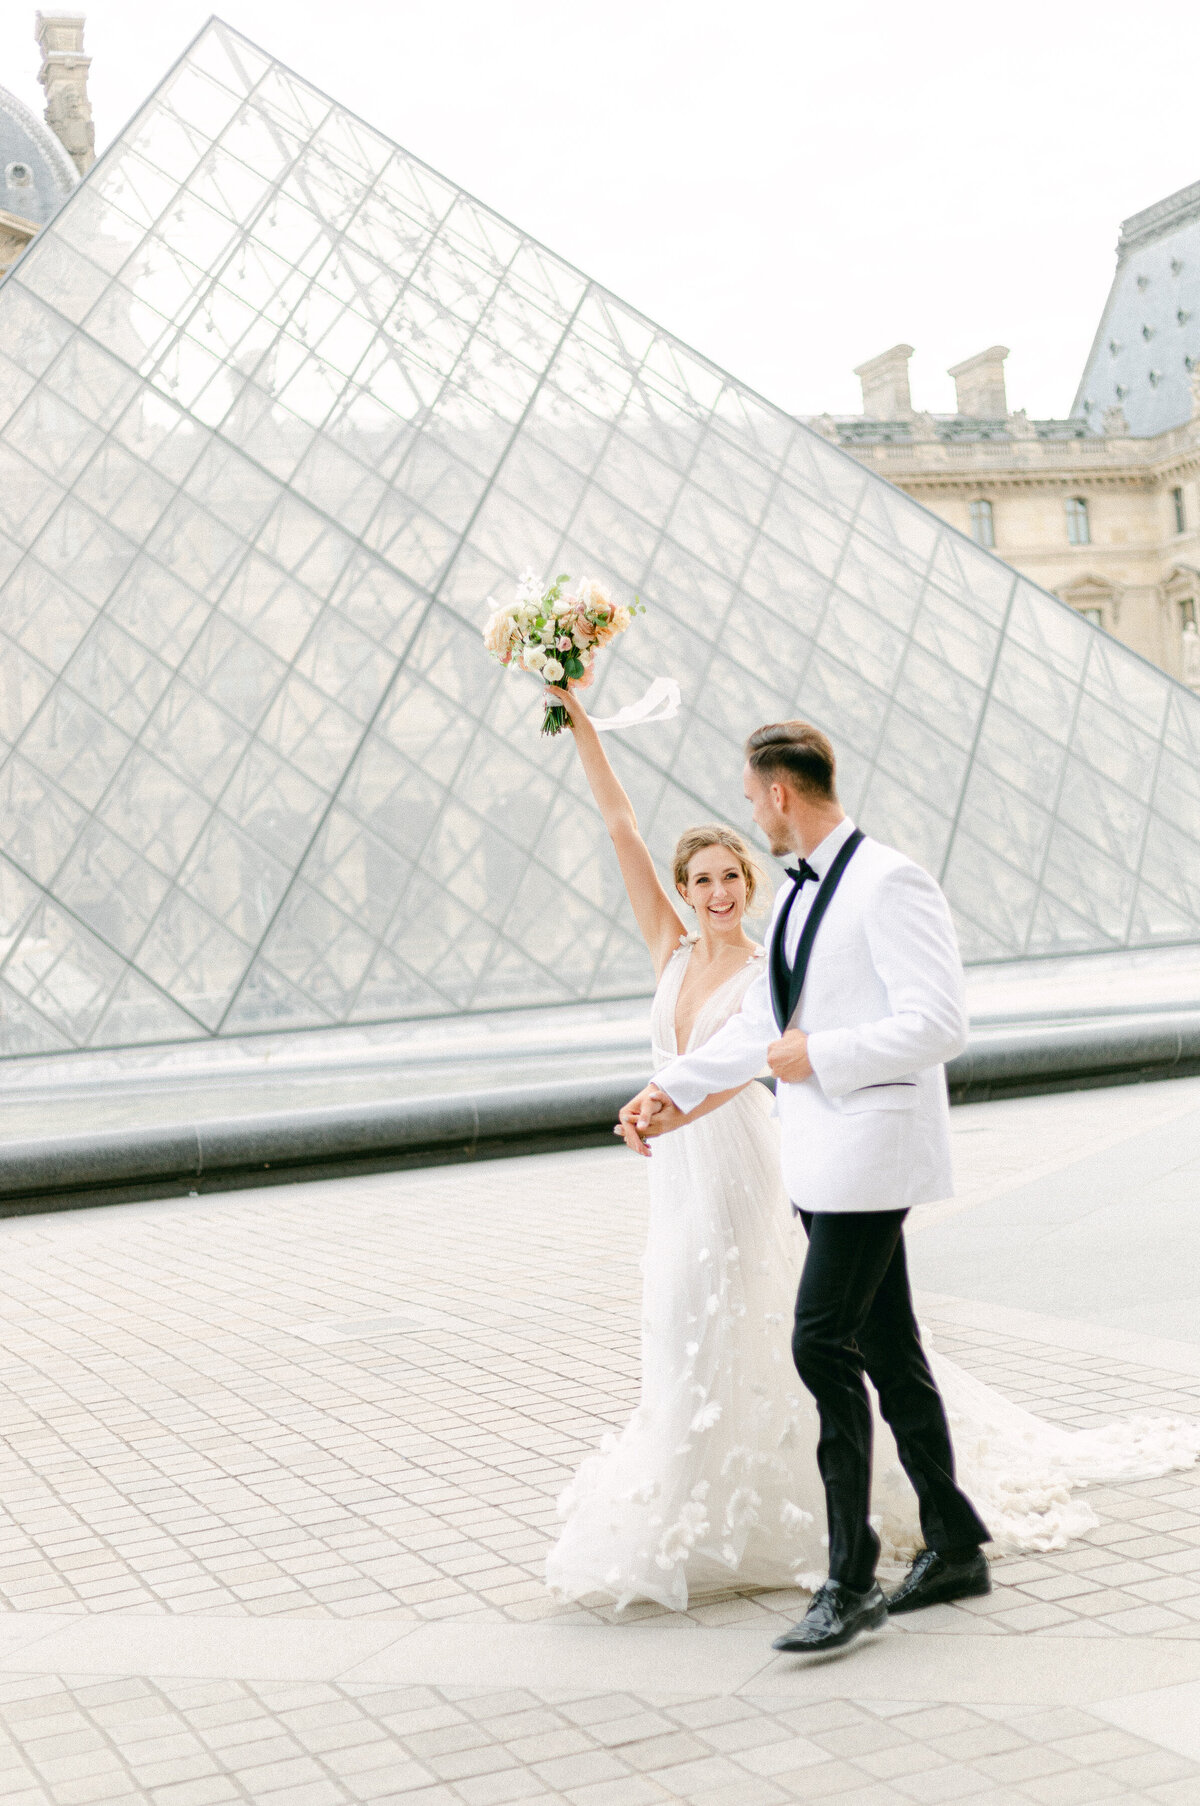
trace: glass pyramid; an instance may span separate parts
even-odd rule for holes
[[[648,967],[567,740],[540,741],[537,690],[485,660],[480,635],[485,600],[527,567],[590,573],[645,598],[651,613],[607,655],[596,697],[606,712],[638,696],[655,673],[679,678],[686,706],[675,721],[609,741],[657,855],[664,859],[681,826],[713,817],[742,821],[740,742],[758,722],[802,713],[827,727],[840,750],[846,806],[943,878],[972,960],[1200,939],[1200,701],[600,288],[215,21],[0,286],[0,1025],[5,1053],[117,1045],[644,994]]]

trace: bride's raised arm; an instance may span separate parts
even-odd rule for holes
[[[658,977],[684,934],[684,924],[661,881],[638,827],[633,807],[614,771],[577,691],[548,687],[547,693],[554,696],[567,711],[582,767],[615,849],[629,899]]]

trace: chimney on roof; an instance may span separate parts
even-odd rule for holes
[[[914,349],[911,345],[899,344],[857,367],[854,372],[861,380],[864,414],[871,419],[894,420],[911,418],[913,413],[909,384],[908,365]]]
[[[39,13],[35,17],[35,37],[44,57],[38,78],[48,98],[44,118],[71,156],[82,177],[95,162],[95,134],[87,86],[91,58],[83,54],[84,15],[69,13]]]
[[[999,419],[1008,415],[1004,369],[1004,363],[1010,351],[1006,347],[993,346],[950,369],[948,373],[955,382],[958,414],[972,418]]]

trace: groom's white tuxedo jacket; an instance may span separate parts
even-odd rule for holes
[[[806,1031],[813,1077],[777,1086],[783,1180],[795,1207],[820,1212],[860,1212],[902,1208],[952,1195],[948,1106],[943,1063],[965,1048],[967,1034],[963,974],[954,928],[944,896],[932,877],[901,853],[866,837],[850,859],[816,934],[799,1006],[789,1026]],[[703,1046],[671,1062],[655,1075],[656,1082],[681,1109],[690,1110],[711,1093],[739,1086],[762,1071],[768,1045],[779,1037],[766,959],[737,1014]],[[785,946],[790,965],[818,886],[809,881],[796,899],[787,921]],[[821,880],[855,825],[845,819],[807,859]],[[793,887],[789,880],[776,896],[770,931]]]

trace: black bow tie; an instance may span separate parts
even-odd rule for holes
[[[807,861],[802,858],[797,867],[784,867],[785,874],[798,888],[802,888],[805,883],[810,880],[814,882],[819,882],[819,875],[816,871]]]

